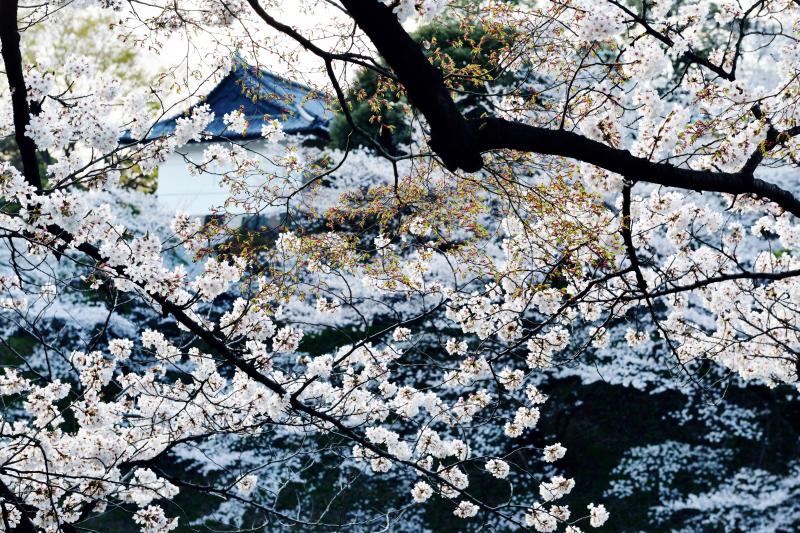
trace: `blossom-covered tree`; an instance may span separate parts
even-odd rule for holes
[[[458,529],[567,531],[601,527],[610,517],[603,503],[568,506],[581,474],[558,469],[565,455],[582,453],[534,432],[549,398],[539,387],[539,375],[608,346],[616,329],[632,349],[659,338],[668,364],[690,381],[712,367],[776,387],[798,383],[800,364],[799,201],[790,174],[796,165],[800,6],[788,0],[664,2],[372,0],[17,1],[0,3],[0,32],[5,78],[1,132],[16,139],[20,164],[0,163],[0,198],[2,351],[0,443],[0,529],[16,531],[74,531],[97,528],[162,532],[197,523],[233,528],[386,529],[434,501],[443,502]],[[183,213],[161,214],[152,199],[126,186],[190,143],[203,140],[213,114],[197,94],[229,68],[239,52],[314,86],[357,132],[348,101],[361,68],[372,71],[404,94],[412,141],[401,151],[388,153],[379,142],[366,149],[326,150],[311,143],[291,142],[267,165],[260,151],[282,138],[279,120],[266,124],[261,141],[214,144],[188,166],[194,171],[220,174],[230,196],[207,225]],[[40,39],[68,13],[89,8],[115,20],[109,32],[141,54],[172,54],[146,88],[120,82],[114,68],[85,55],[50,56],[38,46],[34,64],[23,63],[27,33]],[[416,42],[408,33],[413,26],[439,20],[463,30],[463,42]],[[174,503],[187,491],[221,501],[206,517]],[[195,103],[169,136],[150,137],[154,123]],[[280,213],[269,225],[244,231],[232,222],[240,214]],[[453,65],[435,47],[447,45],[476,55],[475,63]],[[324,469],[324,495],[296,486]],[[245,128],[245,116],[233,108],[223,118],[231,133]],[[402,502],[368,492],[389,484],[402,487]],[[482,84],[479,116],[461,104]],[[334,515],[346,493],[361,499],[349,513]],[[475,30],[493,40],[491,53],[483,54]]]

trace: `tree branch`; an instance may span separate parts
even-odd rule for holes
[[[390,8],[375,0],[342,0],[343,5],[394,71],[406,89],[410,100],[427,119],[431,130],[431,146],[449,170],[479,171],[483,166],[481,151],[511,149],[526,152],[560,156],[589,163],[639,182],[646,182],[690,190],[754,195],[773,202],[800,218],[800,201],[790,192],[764,180],[753,178],[753,172],[764,156],[753,154],[740,172],[718,172],[677,167],[669,163],[655,162],[632,155],[629,151],[615,148],[568,131],[547,129],[498,118],[485,118],[467,121],[456,106],[438,70],[426,59],[419,46],[406,32]],[[778,143],[767,143],[756,151],[763,152]]]
[[[675,166],[669,163],[659,163],[635,156],[627,150],[617,149],[569,131],[541,128],[499,118],[473,120],[478,132],[478,144],[483,150],[506,149],[565,157],[589,163],[639,182],[647,182],[672,187],[700,191],[719,192],[733,194],[752,194],[769,200],[800,218],[800,201],[790,192],[774,184],[752,177],[752,173],[744,172],[731,173],[689,169]],[[763,148],[759,147],[756,153],[760,153]]]
[[[475,131],[459,111],[454,102],[439,70],[430,63],[417,43],[407,34],[390,8],[378,1],[362,0],[341,0],[343,5],[354,20],[376,46],[378,50],[404,86],[410,101],[423,114],[430,126],[430,146],[440,157],[447,168],[454,171],[460,168],[469,172],[479,171],[483,165],[481,150],[476,143]]]
[[[24,505],[20,503],[18,499],[11,489],[0,479],[0,496],[7,504],[15,506],[20,513],[21,518],[19,524],[10,531],[20,533],[35,533],[36,529],[29,516],[28,515],[28,509]]]
[[[25,131],[30,121],[30,112],[25,81],[22,66],[22,59],[20,49],[20,36],[17,26],[17,14],[18,0],[1,0],[0,5],[0,44],[8,83],[11,91],[12,109],[15,131],[15,137],[20,153],[23,166],[23,175],[29,184],[40,190],[42,186],[34,141],[25,135]]]
[[[191,318],[182,307],[175,304],[165,297],[149,292],[141,282],[133,282],[141,289],[156,303],[161,306],[165,315],[170,315],[208,345],[213,351],[225,359],[228,364],[240,370],[252,380],[263,385],[271,391],[288,400],[290,407],[296,412],[308,416],[311,422],[319,427],[325,427],[360,445],[375,454],[415,470],[428,478],[459,492],[462,496],[485,510],[513,524],[522,525],[517,519],[504,513],[499,509],[486,504],[465,490],[457,487],[438,473],[428,469],[412,460],[401,459],[390,454],[360,435],[355,430],[333,415],[309,405],[292,395],[279,383],[262,373],[251,363],[237,356],[213,330],[208,329]],[[75,248],[101,265],[105,262],[99,250],[88,243],[82,243]],[[73,239],[70,233],[55,225],[47,226],[48,233],[61,240],[68,246],[72,243]],[[128,280],[120,268],[114,269],[116,274]]]

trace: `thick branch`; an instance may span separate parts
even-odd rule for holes
[[[677,167],[668,163],[658,163],[635,156],[628,151],[611,147],[569,131],[542,128],[497,118],[474,120],[478,133],[478,144],[483,151],[503,148],[565,157],[589,163],[637,181],[699,191],[719,192],[733,194],[752,194],[769,200],[800,218],[800,201],[790,192],[764,180],[753,178],[751,174],[742,172],[734,173],[699,170]]]
[[[424,115],[430,126],[430,144],[440,157],[447,168],[451,170],[462,169],[469,172],[479,171],[483,164],[480,148],[476,145],[475,133],[456,106],[439,70],[430,63],[419,46],[404,30],[393,12],[381,2],[366,0],[342,0],[343,5],[361,29],[370,39],[405,87],[409,100]]]
[[[496,149],[510,149],[527,152],[560,156],[590,163],[638,182],[646,182],[691,190],[755,195],[773,202],[800,218],[800,202],[792,193],[773,184],[753,177],[753,172],[763,156],[754,154],[742,170],[736,173],[694,170],[636,157],[626,150],[617,149],[572,132],[542,128],[498,118],[489,118],[467,121],[456,107],[437,69],[426,59],[419,46],[405,31],[391,10],[376,0],[342,0],[342,4],[395,72],[405,87],[411,101],[424,115],[431,127],[431,146],[450,170],[462,169],[471,173],[483,167],[481,152]],[[769,144],[757,150],[762,151],[775,145]]]
[[[37,189],[41,189],[41,178],[39,173],[35,143],[25,135],[26,128],[30,121],[30,109],[28,103],[26,86],[22,66],[22,59],[20,49],[20,36],[17,26],[17,0],[1,0],[0,5],[0,42],[6,75],[11,93],[12,109],[15,131],[15,137],[20,153],[23,166],[23,174],[28,182]]]

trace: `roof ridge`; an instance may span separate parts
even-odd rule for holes
[[[256,61],[256,65],[253,65],[248,62],[236,51],[233,58],[234,63],[231,72],[233,71],[238,63],[249,76],[253,76],[252,70],[257,70],[261,76],[266,76],[291,85],[304,90],[317,93],[317,90],[307,85],[267,70],[263,67],[258,65],[258,61]]]
[[[163,118],[154,124],[147,135],[147,139],[158,138],[174,130],[176,121],[182,117],[190,116],[194,109],[201,105],[208,105],[215,111],[215,117],[208,129],[212,137],[237,138],[248,138],[255,137],[259,122],[265,117],[279,118],[284,125],[287,132],[324,132],[327,128],[326,114],[323,109],[327,107],[323,102],[324,94],[303,84],[271,72],[257,65],[251,65],[237,52],[232,55],[230,69],[206,95],[199,96],[200,100],[181,111]],[[222,121],[222,115],[236,109],[236,102],[249,118],[259,115],[253,111],[264,112],[258,121],[252,119],[253,131],[227,133],[223,124],[214,124]],[[122,143],[134,141],[126,131],[121,138]],[[235,95],[232,86],[239,89]],[[230,105],[230,109],[221,109]]]

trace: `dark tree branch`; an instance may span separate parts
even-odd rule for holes
[[[430,126],[430,146],[437,153],[446,167],[451,170],[462,169],[469,172],[479,171],[483,165],[480,148],[477,144],[475,132],[457,108],[439,70],[428,61],[419,45],[407,34],[390,8],[378,1],[362,0],[341,0],[343,5],[356,23],[376,46],[378,50],[404,86],[410,101],[423,114]]]
[[[754,195],[773,202],[800,218],[800,201],[790,192],[774,184],[753,177],[753,173],[767,151],[781,142],[763,142],[739,173],[719,172],[678,167],[669,163],[655,162],[635,156],[628,151],[615,148],[571,132],[546,129],[499,118],[489,118],[467,121],[456,106],[438,70],[427,60],[419,46],[407,33],[389,7],[376,0],[342,0],[343,5],[361,29],[373,43],[404,86],[411,101],[427,119],[431,130],[431,146],[448,169],[474,172],[483,168],[482,151],[505,149],[560,156],[593,164],[637,182],[646,182],[690,190]],[[777,141],[796,132],[775,133]]]
[[[714,277],[699,280],[695,282],[682,285],[678,285],[660,290],[650,292],[649,296],[656,298],[679,293],[691,291],[727,281],[745,280],[758,281],[773,281],[786,279],[800,276],[800,269],[794,269],[780,272],[758,272],[746,271],[735,273],[721,274]],[[632,295],[627,297],[620,297],[619,300],[624,301],[634,301],[642,298],[638,295]]]
[[[732,173],[677,167],[669,163],[659,163],[635,156],[626,150],[614,148],[570,131],[546,129],[497,118],[473,120],[478,132],[479,145],[483,150],[499,149],[503,148],[565,157],[589,163],[639,182],[647,182],[666,186],[699,191],[719,192],[733,194],[752,194],[769,200],[800,218],[800,201],[790,192],[764,180],[753,178],[752,173],[746,172]],[[761,154],[765,148],[759,147],[755,153]]]
[[[621,221],[621,232],[629,260],[634,273],[639,291],[647,298],[647,284],[642,272],[640,263],[636,252],[636,248],[633,242],[632,231],[631,204],[631,195],[632,183],[626,180],[623,189],[622,220]]]
[[[17,508],[21,516],[19,524],[10,530],[14,533],[36,533],[36,529],[28,514],[29,510],[23,505],[19,501],[16,496],[6,484],[0,479],[0,498],[5,501],[6,505],[12,505]],[[2,520],[6,520],[6,518],[2,516]]]
[[[25,135],[25,131],[30,121],[31,116],[23,70],[20,46],[20,36],[17,26],[17,14],[18,0],[0,0],[0,42],[7,80],[11,91],[12,109],[15,131],[15,137],[20,153],[23,166],[23,175],[29,184],[40,190],[42,186],[34,141]]]

